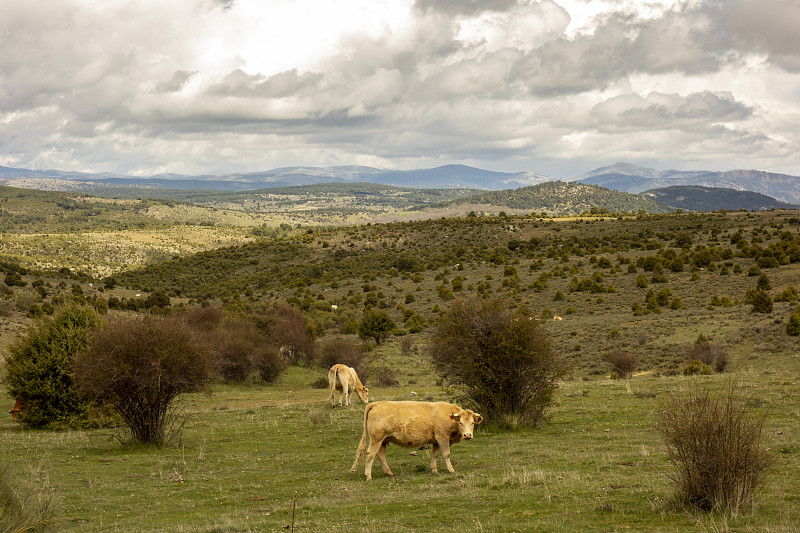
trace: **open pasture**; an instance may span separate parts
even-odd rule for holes
[[[309,387],[323,371],[292,367],[275,386],[217,386],[212,395],[190,395],[185,406],[192,414],[180,441],[163,449],[120,445],[111,429],[58,432],[22,431],[6,416],[0,424],[0,448],[17,473],[56,498],[60,531],[165,532],[282,531],[294,522],[294,531],[419,532],[473,531],[511,532],[534,531],[683,531],[790,532],[800,523],[800,431],[798,402],[800,379],[795,354],[772,355],[772,360],[735,358],[732,369],[756,412],[767,414],[764,443],[776,456],[776,465],[759,494],[756,507],[731,518],[687,511],[668,505],[672,489],[665,448],[653,425],[662,396],[694,383],[722,389],[732,375],[637,377],[631,380],[577,379],[563,383],[549,421],[543,428],[510,432],[496,430],[486,424],[476,427],[476,439],[453,446],[452,458],[456,473],[435,475],[429,472],[430,450],[411,451],[391,445],[387,457],[396,477],[388,479],[375,464],[371,483],[364,480],[363,460],[354,474],[349,472],[362,430],[363,404],[356,399],[352,407],[330,408],[327,390]],[[399,377],[400,387],[385,388],[369,383],[371,399],[450,399],[428,371],[422,356],[414,354]],[[397,346],[387,345],[370,356],[385,363],[398,360]],[[8,396],[0,393],[0,407],[5,413],[11,407]],[[782,371],[769,370],[775,363]]]

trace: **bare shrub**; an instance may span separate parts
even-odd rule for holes
[[[271,343],[279,348],[283,346],[290,346],[294,349],[289,351],[291,358],[287,363],[294,364],[302,361],[309,366],[314,359],[315,355],[315,342],[309,326],[305,318],[300,311],[290,306],[279,306],[270,313],[265,319],[266,326]]]
[[[386,367],[380,367],[375,370],[375,382],[379,385],[387,387],[394,387],[399,386],[399,382],[396,377],[396,372],[394,369]]]
[[[622,350],[614,350],[603,355],[603,360],[610,364],[615,372],[619,375],[629,380],[639,364],[639,358],[636,354]]]
[[[15,295],[17,311],[27,312],[30,309],[32,305],[39,303],[42,299],[39,293],[34,290],[25,288],[16,291]]]
[[[278,348],[273,345],[265,334],[247,317],[225,317],[217,328],[209,337],[214,350],[218,369],[224,380],[239,383],[247,382],[256,371],[264,381],[272,382],[283,369],[285,364],[279,355]]]
[[[222,379],[229,382],[246,383],[256,374],[265,382],[272,383],[287,366],[280,354],[280,347],[275,345],[273,341],[257,324],[251,317],[240,315],[230,315],[213,306],[193,307],[182,315],[187,324],[201,336],[205,345],[209,347],[214,358],[215,368]]]
[[[407,355],[411,353],[413,346],[413,341],[409,336],[405,336],[400,339],[399,346],[401,355]]]
[[[455,302],[450,309],[442,314],[429,346],[429,352],[433,363],[443,379],[461,388],[466,402],[475,406],[493,424],[503,427],[527,426],[536,425],[544,421],[547,410],[553,403],[558,381],[567,374],[568,366],[553,354],[550,340],[536,315],[524,307],[512,307],[510,300],[500,298],[488,300],[473,299]]]
[[[188,309],[183,313],[183,317],[190,326],[200,331],[213,329],[219,326],[223,318],[224,314],[219,307],[207,305],[209,306],[196,306]]]
[[[263,334],[252,323],[243,318],[229,318],[224,319],[223,324],[208,334],[206,338],[213,351],[217,370],[224,381],[242,383],[248,380],[255,371],[255,365],[252,351],[255,346],[259,346],[259,337],[262,345],[265,341]]]
[[[89,349],[75,359],[75,383],[79,392],[85,397],[101,402],[120,415],[129,429],[134,440],[143,443],[162,444],[179,433],[182,420],[177,409],[179,396],[184,393],[202,390],[213,376],[212,358],[196,333],[178,316],[159,317],[149,315],[143,316],[123,316],[112,319],[97,332]]]
[[[764,415],[752,415],[746,402],[737,397],[736,384],[732,381],[726,392],[715,395],[706,390],[690,389],[686,392],[668,395],[662,402],[657,428],[665,440],[670,460],[675,467],[675,472],[670,475],[676,486],[675,498],[678,503],[708,511],[717,511],[735,514],[742,507],[752,503],[755,492],[774,460],[761,445]]]
[[[337,337],[326,340],[319,346],[319,364],[324,368],[329,368],[336,364],[343,364],[355,369],[363,381],[362,370],[365,355],[362,346],[354,343],[346,339]]]
[[[689,345],[685,349],[685,357],[688,362],[698,361],[712,368],[718,372],[724,372],[730,361],[730,357],[727,351],[721,346],[710,343],[703,334],[698,336],[695,342]]]
[[[6,317],[11,316],[14,310],[15,304],[13,300],[9,299],[0,298],[0,317]]]

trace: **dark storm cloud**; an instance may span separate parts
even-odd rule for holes
[[[517,4],[517,0],[415,0],[415,8],[426,13],[434,12],[452,16],[465,15],[473,15],[487,11],[506,11]]]
[[[678,130],[704,132],[711,125],[727,122],[743,121],[753,114],[752,108],[738,101],[729,93],[704,91],[683,96],[676,94],[668,94],[653,92],[644,97],[632,95],[612,98],[594,107],[593,114],[597,118],[598,130],[605,131]]]
[[[183,89],[198,73],[198,71],[177,70],[170,79],[158,85],[156,89],[157,92],[162,92],[166,93],[177,92]]]
[[[313,87],[323,78],[322,74],[316,73],[310,73],[298,74],[297,68],[267,77],[260,74],[252,75],[246,73],[240,69],[236,69],[225,77],[221,82],[209,87],[209,93],[213,95],[249,97],[256,97],[279,98],[294,95]]]
[[[716,42],[723,46],[743,52],[757,52],[766,54],[770,62],[790,72],[800,72],[800,3],[795,0],[733,0],[704,6],[703,10],[713,22],[712,32],[708,35],[709,42]]]

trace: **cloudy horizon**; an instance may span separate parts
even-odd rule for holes
[[[343,0],[334,3],[309,0],[191,0],[153,1],[30,0],[2,3],[0,16],[0,166],[151,176],[158,173],[213,174],[259,171],[288,166],[360,165],[399,170],[461,164],[502,172],[532,172],[566,179],[619,160],[663,170],[715,170],[756,169],[800,176],[800,4],[794,0]]]

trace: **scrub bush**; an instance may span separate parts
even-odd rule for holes
[[[180,394],[203,390],[214,375],[212,355],[195,331],[179,316],[160,317],[148,316],[122,316],[111,320],[97,332],[89,349],[75,359],[75,381],[78,391],[85,397],[99,402],[118,414],[130,430],[132,438],[139,443],[162,445],[180,432],[182,419],[177,408]]]
[[[433,364],[444,380],[459,387],[463,394],[465,401],[480,411],[490,422],[499,427],[534,426],[544,421],[548,408],[552,406],[559,379],[566,376],[568,365],[553,354],[550,341],[537,315],[523,307],[512,307],[508,300],[498,298],[489,300],[456,300],[449,310],[443,312],[430,342],[429,349]]]
[[[670,476],[675,483],[675,498],[678,503],[706,511],[717,511],[734,514],[744,506],[752,503],[755,492],[773,462],[772,458],[761,445],[764,417],[749,412],[748,403],[737,396],[735,383],[731,383],[728,390],[716,396],[706,390],[690,389],[683,393],[668,395],[662,402],[657,427],[665,440],[670,460],[676,469]]]

